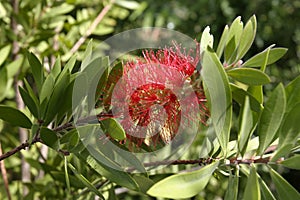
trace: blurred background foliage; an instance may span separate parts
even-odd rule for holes
[[[92,37],[95,46],[107,38],[117,33],[134,28],[153,26],[169,28],[183,33],[199,40],[202,32],[207,25],[211,26],[211,31],[217,41],[222,33],[224,26],[240,15],[244,21],[255,14],[258,22],[257,35],[254,44],[246,57],[250,57],[275,43],[279,46],[289,48],[287,54],[278,62],[267,68],[267,73],[272,77],[272,83],[265,88],[269,88],[279,82],[288,83],[300,73],[300,27],[299,23],[300,17],[300,0],[254,0],[250,1],[242,0],[238,1],[230,0],[170,0],[164,1],[142,0],[133,1],[121,0],[110,1],[105,0],[0,0],[0,103],[24,109],[18,99],[16,91],[18,85],[23,84],[19,81],[25,77],[32,82],[29,66],[25,58],[25,49],[30,50],[40,58],[46,67],[51,68],[57,57],[61,57],[63,62],[67,61],[74,53],[79,53],[79,58]],[[40,147],[36,146],[22,153],[25,158],[23,161],[16,155],[5,161],[11,184],[11,192],[21,197],[24,192],[30,200],[32,196],[22,189],[22,181],[28,180],[37,180],[35,184],[27,183],[27,187],[34,191],[38,191],[45,196],[54,198],[60,196],[63,191],[62,185],[53,182],[49,176],[44,176],[42,171],[52,166],[63,169],[62,159],[54,152],[50,151],[44,154],[50,158],[44,166],[37,162],[40,158],[43,162],[43,152],[39,152]],[[24,135],[19,130],[0,121],[0,139],[3,153],[24,142]],[[212,181],[208,187],[206,198],[210,199],[217,196],[223,196],[227,185],[218,185],[219,183]],[[91,176],[92,172],[85,169],[77,159],[73,158],[79,171],[87,176]],[[0,199],[4,198],[4,183],[0,178]],[[64,184],[63,172],[54,175],[58,180],[62,179]],[[99,22],[93,31],[90,28],[96,18]],[[124,191],[120,190],[120,199],[127,199],[123,195]],[[23,168],[24,163],[29,163],[30,168]],[[81,45],[75,48],[77,41],[82,41]],[[219,188],[217,192],[214,188]]]

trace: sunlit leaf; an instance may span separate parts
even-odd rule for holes
[[[233,78],[234,79],[242,83],[244,83],[248,85],[261,85],[266,84],[270,82],[270,78],[266,74],[261,71],[256,69],[246,68],[240,68],[238,69],[234,69],[227,71],[227,74]]]
[[[195,171],[189,172],[173,175],[162,180],[152,186],[147,192],[150,196],[169,198],[189,198],[194,196],[202,191],[205,187],[210,179],[212,174],[218,166],[219,162],[215,162],[199,169]]]
[[[243,65],[245,67],[257,67],[261,66],[265,59],[266,55],[266,53],[270,47],[269,48],[247,60]],[[268,65],[269,65],[275,62],[281,58],[287,51],[287,48],[272,48],[270,49],[269,58],[267,64]]]
[[[253,15],[246,24],[241,36],[242,40],[241,38],[238,49],[238,56],[237,60],[241,59],[247,52],[250,48],[253,42],[255,37],[257,24],[255,15]]]
[[[226,44],[228,35],[229,33],[229,28],[227,24],[224,29],[218,45],[217,50],[216,52],[219,58],[221,58],[222,55]]]
[[[203,67],[202,70],[202,75],[203,81],[205,88],[205,93],[208,100],[212,121],[217,137],[222,148],[222,150],[226,155],[228,140],[229,142],[229,135],[231,124],[232,110],[232,106],[231,102],[232,100],[230,88],[228,78],[221,63],[217,56],[213,51],[213,50],[208,48],[208,50],[204,52],[203,58],[201,63]]]
[[[112,137],[114,139],[120,140],[124,140],[126,137],[126,135],[124,129],[122,127],[115,119],[111,118],[106,118],[108,119],[101,120],[100,122],[106,133]]]
[[[4,63],[7,58],[8,57],[11,50],[11,45],[8,45],[4,46],[4,47],[0,49],[0,66]]]

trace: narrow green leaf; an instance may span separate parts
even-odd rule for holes
[[[268,50],[270,48],[269,58],[267,64],[268,65],[272,64],[281,58],[287,52],[287,48],[273,48],[268,47],[267,49],[262,52],[257,54],[246,61],[242,66],[245,67],[257,67],[261,66],[265,59],[266,55],[266,53]]]
[[[260,187],[261,195],[262,200],[276,200],[276,199],[266,184],[259,175],[259,183]]]
[[[55,79],[57,78],[61,71],[61,60],[59,56],[56,60],[50,73]]]
[[[230,88],[228,78],[220,61],[215,53],[210,48],[204,52],[203,58],[201,63],[203,67],[202,70],[202,75],[203,81],[205,88],[205,93],[208,100],[212,120],[215,131],[223,152],[226,156],[227,149],[227,145],[229,140],[229,136],[231,124],[232,110],[232,101]]]
[[[249,98],[247,95],[244,102],[244,105],[241,111],[240,119],[240,123],[238,137],[238,149],[242,156],[244,155],[249,140],[251,136],[253,131],[253,127],[254,123],[253,122],[253,118],[252,113],[250,109],[250,103]]]
[[[283,177],[274,170],[271,167],[270,169],[270,174],[272,179],[274,183],[278,194],[280,198],[280,199],[285,200],[293,200],[300,199],[300,195],[295,188],[288,183]]]
[[[42,86],[39,96],[40,103],[42,103],[45,99],[49,100],[52,94],[53,89],[54,88],[55,80],[55,79],[52,74],[49,74]]]
[[[18,72],[19,71],[24,60],[24,58],[21,54],[20,57],[10,63],[6,66],[7,72],[7,77],[9,78],[13,78]]]
[[[11,45],[8,45],[4,46],[4,47],[0,49],[0,66],[4,63],[7,58],[8,57],[11,50]]]
[[[36,105],[35,101],[32,98],[28,93],[29,92],[25,91],[22,87],[19,87],[19,91],[22,99],[25,104],[28,108],[33,116],[37,118],[39,117],[38,110],[38,106],[40,105]]]
[[[117,183],[117,184],[128,188],[134,190],[138,190],[139,188],[137,184],[131,176],[127,173],[123,171],[120,167],[116,165],[115,168],[112,168],[94,158],[86,149],[79,153],[75,153],[79,159],[86,163],[98,173],[105,177],[113,182]],[[99,155],[101,153],[93,151],[93,155],[101,156],[101,158],[107,160],[108,163],[109,161],[111,166],[115,164],[108,158],[103,155]],[[116,170],[119,168],[121,170]]]
[[[258,126],[259,143],[259,147],[257,151],[258,155],[262,155],[266,149],[271,143],[274,139],[275,135],[279,128],[283,118],[285,112],[286,106],[286,98],[284,88],[282,84],[279,84],[274,90],[271,94],[268,100],[265,104],[265,106],[260,118],[260,120]]]
[[[45,127],[42,127],[40,131],[40,136],[43,142],[43,143],[52,148],[55,150],[58,150],[60,146],[59,139],[56,133],[56,132],[53,131]]]
[[[242,83],[244,83],[248,85],[261,85],[270,83],[270,79],[266,74],[261,71],[256,69],[246,68],[241,68],[237,69],[234,69],[227,71],[227,74],[233,78],[234,79]]]
[[[229,28],[227,24],[224,29],[218,45],[217,50],[216,52],[219,58],[221,58],[222,55],[226,44],[228,35],[229,33]]]
[[[68,157],[64,156],[64,164],[65,178],[66,183],[69,194],[71,194],[70,179],[69,180],[68,167],[68,163],[67,158]]]
[[[262,105],[263,102],[263,93],[262,86],[251,86],[248,88],[248,92],[252,94]],[[266,66],[269,59],[269,55],[270,49],[269,47],[266,52],[266,54],[264,58],[265,60],[261,63],[261,67],[260,69],[263,73],[265,70]]]
[[[88,189],[96,194],[102,199],[104,200],[105,198],[103,196],[91,182],[76,170],[76,168],[70,163],[68,163],[68,166],[72,171],[78,180],[80,180]]]
[[[236,173],[237,174],[233,175],[231,174],[229,177],[229,181],[224,200],[237,200],[239,181],[239,171],[237,168]]]
[[[214,162],[198,170],[190,172],[173,175],[166,178],[153,185],[148,191],[147,193],[152,196],[158,197],[171,198],[189,198],[194,196],[202,191],[205,187],[210,179],[212,174],[218,166],[219,162]]]
[[[7,72],[6,68],[2,68],[1,70],[0,68],[0,101],[6,97],[7,89],[8,79]]]
[[[246,91],[241,88],[240,89],[237,85],[231,84],[230,85],[233,99],[241,105],[242,105],[246,96],[248,96],[250,101],[250,106],[252,110],[256,112],[260,112],[261,111],[263,107],[262,106],[255,97],[253,97],[250,93]]]
[[[32,53],[31,52],[27,52],[27,58],[35,81],[38,91],[40,91],[44,80],[44,70],[42,65],[38,58]]]
[[[123,140],[127,137],[126,136],[124,129],[122,127],[115,119],[111,118],[106,118],[108,119],[101,120],[101,122],[100,122],[106,133],[112,137],[114,139],[119,140]]]
[[[42,15],[42,20],[44,20],[48,18],[51,18],[56,17],[60,15],[63,15],[70,12],[74,9],[74,5],[66,4],[68,3],[64,3],[60,5],[55,7],[51,7],[51,8],[47,10],[47,12]]]
[[[72,129],[72,130],[63,135],[60,140],[60,144],[68,143],[67,144],[67,150],[72,153],[72,150],[74,150],[74,148],[78,145],[79,141],[79,135],[77,130],[76,129]]]
[[[240,16],[238,16],[233,22],[230,27],[229,30],[227,42],[225,49],[225,59],[226,63],[230,63],[236,60],[237,50],[238,45],[240,41],[243,30],[243,23]]]
[[[114,3],[120,6],[125,8],[134,10],[138,8],[139,8],[139,3],[135,1],[123,0],[116,0]]]
[[[287,101],[287,110],[285,111],[289,112],[296,104],[300,102],[300,97],[299,93],[300,89],[300,76],[299,76],[296,78],[287,85],[285,89],[286,93]]]
[[[280,147],[285,144],[290,144],[290,143],[294,144],[296,142],[294,138],[298,138],[300,131],[300,102],[294,106],[286,115],[284,121],[280,130],[279,139],[279,147]]]
[[[92,56],[93,44],[91,39],[88,44],[84,53],[83,58],[80,69],[81,69],[82,72],[88,65],[89,64],[90,64],[92,60]]]
[[[44,120],[46,125],[50,123],[54,118],[61,108],[66,97],[64,96],[65,94],[66,89],[68,86],[70,82],[70,74],[69,72],[64,75],[65,76],[60,77],[59,81],[55,83],[54,89],[49,101],[46,114]]]
[[[255,37],[257,24],[255,15],[253,15],[248,21],[246,24],[241,36],[242,40],[241,38],[239,45],[238,50],[237,60],[241,59],[247,52],[250,48],[253,42]]]
[[[146,193],[155,183],[154,181],[144,176],[138,175],[134,175],[133,177],[135,181],[136,181],[140,188],[140,191],[144,193]]]
[[[248,179],[244,193],[243,199],[246,200],[259,200],[261,199],[259,183],[258,182],[258,178],[255,167],[253,166],[251,166],[250,173],[248,177]]]
[[[63,68],[63,69],[59,75],[57,79],[57,83],[58,82],[67,74],[65,73],[71,73],[75,65],[76,61],[76,55],[73,55],[66,64]]]
[[[38,118],[40,119],[39,104],[39,102],[38,97],[37,97],[29,83],[28,83],[26,79],[23,80],[23,81],[25,85],[25,87],[30,97],[34,102],[34,103],[36,106],[38,110]]]
[[[293,169],[300,170],[300,155],[295,155],[281,162],[282,165],[289,168]]]
[[[1,119],[11,124],[12,125],[21,127],[25,128],[30,129],[32,125],[32,123],[28,117],[22,112],[12,107],[7,106],[3,105],[0,105],[0,119]]]

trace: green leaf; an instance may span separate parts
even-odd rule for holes
[[[1,54],[0,59],[0,66],[4,63],[7,58],[8,57],[11,50],[11,45],[8,45],[4,46],[4,47],[0,49],[0,56]]]
[[[32,53],[31,52],[27,52],[27,58],[35,81],[38,91],[40,91],[44,80],[44,72],[43,67],[41,63],[37,57]]]
[[[239,171],[237,168],[236,173],[237,174],[233,175],[231,174],[229,177],[229,181],[224,200],[237,200],[239,181]]]
[[[256,69],[246,68],[241,68],[237,69],[233,69],[229,71],[226,73],[234,79],[242,83],[244,83],[248,85],[261,85],[265,84],[270,83],[270,79],[266,74],[261,71]]]
[[[61,71],[61,60],[59,56],[56,60],[50,73],[55,79],[57,78]]]
[[[6,68],[2,68],[1,70],[0,68],[0,101],[1,101],[6,97],[7,89],[8,79],[7,72]]]
[[[203,52],[207,50],[207,47],[211,47],[212,49],[213,45],[213,41],[214,41],[213,35],[210,34],[210,28],[208,25],[204,30],[201,37],[200,46],[200,54],[201,56]]]
[[[280,199],[285,200],[293,200],[300,199],[300,195],[295,188],[288,183],[283,177],[274,170],[271,167],[270,170],[270,174],[273,182],[274,182],[276,189],[277,192],[280,198]]]
[[[88,44],[84,53],[83,58],[80,69],[81,69],[82,72],[88,65],[89,64],[90,64],[92,60],[92,56],[93,44],[91,39]]]
[[[269,56],[269,58],[267,64],[268,65],[269,65],[275,62],[281,58],[287,51],[287,48],[271,48],[269,46],[267,49],[260,53],[252,57],[245,62],[242,66],[245,67],[257,67],[261,66],[265,59],[266,55],[267,52],[269,48],[270,48]]]
[[[286,115],[284,121],[280,130],[279,141],[279,147],[280,147],[285,144],[296,143],[295,138],[298,138],[300,131],[300,102],[294,106]]]
[[[251,86],[248,88],[248,92],[252,94],[262,105],[263,102],[263,93],[262,86]],[[261,63],[261,67],[260,69],[263,73],[265,70],[266,66],[269,59],[269,55],[270,49],[269,47],[266,52],[266,54],[264,58],[265,59],[264,62]]]
[[[299,93],[300,89],[300,76],[299,76],[296,78],[287,85],[285,89],[287,98],[287,112],[289,112],[296,104],[300,102],[300,97]]]
[[[25,57],[21,56],[19,58],[13,61],[6,66],[7,72],[7,77],[9,78],[13,78],[18,72],[19,71],[24,60],[24,58]]]
[[[209,104],[212,122],[218,139],[223,152],[226,156],[227,149],[227,145],[229,140],[229,136],[231,124],[232,110],[232,100],[230,88],[228,78],[220,61],[215,53],[209,48],[204,53],[202,61],[202,77],[205,88],[205,93]]]
[[[222,55],[226,44],[228,35],[229,33],[229,28],[227,24],[224,29],[218,45],[217,50],[216,52],[219,58],[221,58]]]
[[[258,182],[258,178],[255,167],[253,166],[251,166],[250,173],[248,177],[248,179],[244,193],[244,195],[243,199],[246,200],[259,200],[261,199],[259,183]]]
[[[154,185],[148,190],[147,194],[157,197],[170,198],[189,198],[194,196],[199,193],[204,189],[211,177],[213,172],[215,171],[219,164],[219,162],[214,162],[195,171],[178,174],[170,176],[160,181]]]
[[[64,156],[64,164],[65,178],[67,187],[69,194],[71,191],[70,184],[70,180],[68,172],[68,163],[67,158],[68,157]]]
[[[243,157],[248,144],[248,142],[253,132],[253,124],[254,126],[252,113],[250,107],[249,97],[247,95],[245,98],[244,105],[241,111],[240,120],[240,124],[238,136],[238,147],[239,151]]]
[[[264,200],[276,200],[276,199],[266,184],[262,179],[263,178],[259,177],[259,183],[261,191],[261,198]]]
[[[140,190],[142,193],[146,193],[154,184],[154,181],[144,176],[138,175],[134,175],[133,177],[135,181],[136,181],[140,188]]]
[[[26,91],[21,87],[19,87],[19,91],[23,101],[24,101],[25,104],[28,108],[33,116],[37,118],[39,117],[39,113],[38,108],[39,105],[36,104],[35,100],[31,97],[27,91]]]
[[[225,49],[225,59],[226,63],[230,63],[236,60],[236,50],[240,41],[243,30],[243,22],[241,22],[241,18],[239,15],[233,22],[230,27],[228,35],[227,43]]]
[[[259,147],[257,151],[258,155],[262,155],[266,149],[271,143],[274,139],[275,135],[279,128],[283,118],[286,107],[286,98],[284,88],[282,84],[279,84],[274,90],[271,94],[268,100],[265,104],[265,106],[260,118],[260,120],[258,126],[259,143]]]
[[[286,167],[293,169],[300,170],[300,155],[295,155],[285,160],[280,163],[281,164]]]
[[[76,55],[73,55],[66,64],[61,72],[58,77],[57,82],[59,82],[66,74],[67,73],[71,73],[75,65],[76,61]]]
[[[47,10],[47,12],[42,15],[42,20],[44,20],[48,18],[51,18],[56,17],[60,15],[63,15],[70,12],[74,9],[74,5],[66,4],[68,3],[64,3],[60,5],[55,7],[51,7],[51,8]]]
[[[30,129],[32,125],[32,123],[28,117],[22,112],[12,107],[7,106],[3,105],[0,105],[0,119],[1,119],[11,124],[12,125],[25,128]]]
[[[120,6],[125,8],[134,10],[138,8],[139,8],[139,3],[135,1],[123,0],[117,0],[115,1],[114,2],[114,3]]]
[[[75,149],[74,148],[78,145],[79,141],[79,135],[77,130],[76,129],[72,129],[72,130],[63,135],[61,139],[60,140],[60,144],[68,143],[67,144],[67,149],[69,152],[73,152],[71,151]]]
[[[82,182],[88,189],[96,194],[102,199],[104,200],[105,198],[103,196],[91,182],[76,170],[76,168],[70,163],[68,163],[68,166],[72,171],[78,180]]]
[[[126,136],[124,129],[122,127],[115,119],[111,118],[106,118],[108,119],[101,120],[100,122],[102,126],[105,131],[106,134],[110,135],[113,139],[119,140],[123,140],[127,137]]]
[[[241,105],[242,105],[246,96],[248,96],[250,101],[250,106],[252,110],[256,112],[260,112],[261,111],[263,107],[262,106],[255,97],[253,97],[250,93],[246,91],[241,88],[240,89],[237,85],[231,84],[230,85],[233,99]]]
[[[241,36],[242,40],[241,38],[238,49],[237,58],[238,56],[237,60],[241,59],[247,52],[250,48],[253,42],[255,37],[257,24],[255,15],[253,15],[246,24]]]
[[[59,139],[56,133],[56,132],[53,131],[45,127],[42,127],[40,131],[40,136],[43,142],[43,143],[52,148],[55,150],[58,150],[60,146]]]
[[[117,184],[133,190],[138,190],[138,186],[136,182],[134,180],[129,174],[122,171],[121,172],[122,169],[118,166],[114,166],[117,168],[112,168],[97,160],[90,154],[90,152],[85,149],[85,150],[79,153],[75,153],[79,159],[86,163],[93,169],[98,173],[105,177],[111,181],[117,183]],[[93,155],[97,154],[97,157],[100,156],[108,162],[110,162],[110,166],[111,165],[115,164],[106,157],[98,152],[93,152]],[[120,168],[120,170],[116,170],[119,168],[118,167]]]
[[[54,88],[55,80],[55,79],[52,74],[49,74],[42,86],[39,96],[40,103],[42,103],[45,99],[49,100],[52,94],[53,89]]]
[[[64,97],[66,89],[68,86],[70,82],[70,74],[68,71],[64,76],[60,77],[59,81],[55,83],[55,84],[52,95],[50,97],[47,109],[46,115],[44,116],[45,118],[44,120],[46,125],[50,123],[54,118],[61,108],[66,97]]]

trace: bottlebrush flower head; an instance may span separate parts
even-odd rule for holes
[[[144,144],[148,146],[155,147],[159,144],[169,144],[178,132],[180,126],[188,126],[191,122],[196,120],[199,123],[205,123],[207,112],[205,104],[206,100],[201,84],[196,84],[195,77],[199,76],[199,72],[197,72],[196,67],[199,61],[199,45],[197,42],[195,50],[189,50],[188,53],[176,44],[172,47],[160,49],[156,51],[152,50],[147,50],[143,51],[143,57],[139,58],[135,61],[129,61],[123,64],[123,71],[122,78],[118,80],[113,92],[112,99],[113,112],[114,116],[118,118],[126,133],[126,140],[129,145],[139,147]],[[185,104],[188,109],[183,110],[182,104]],[[200,110],[200,113],[194,114],[196,110]]]

